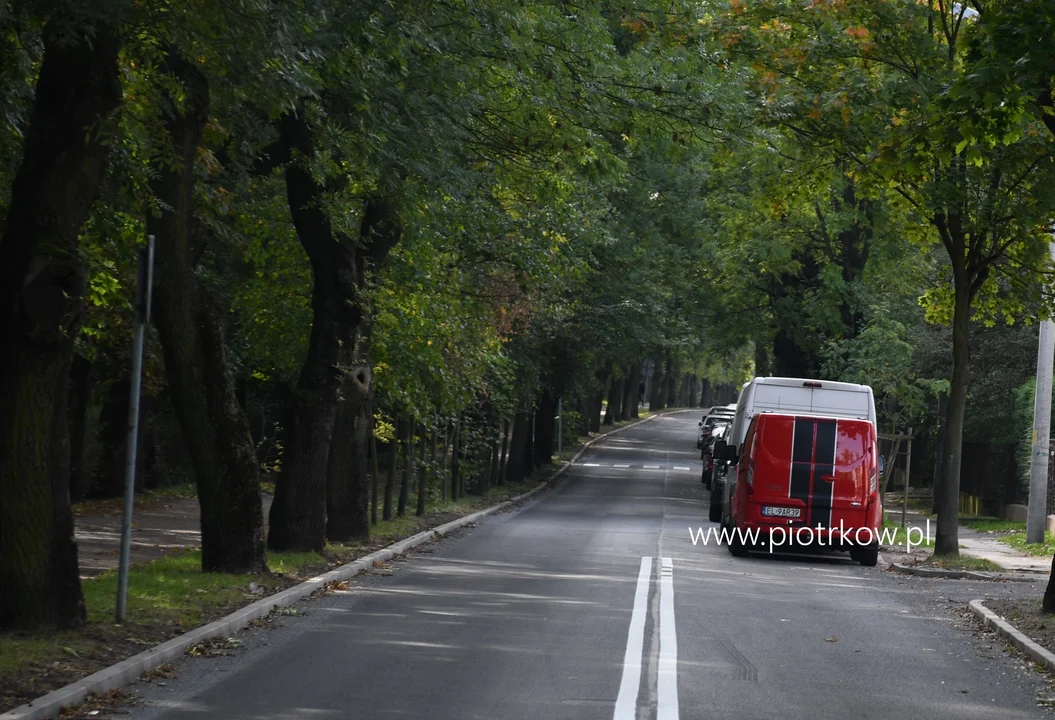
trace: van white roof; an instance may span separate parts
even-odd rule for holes
[[[742,443],[751,417],[760,413],[771,413],[865,419],[872,422],[876,421],[873,392],[870,386],[851,383],[800,378],[772,377],[757,377],[743,385],[738,405],[738,411],[733,424],[732,439],[736,444]]]

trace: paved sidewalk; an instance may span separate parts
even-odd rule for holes
[[[1048,556],[1032,556],[1022,552],[1000,541],[997,534],[985,533],[960,525],[959,532],[959,544],[962,555],[989,560],[1007,570],[1029,572],[1050,573],[1052,558]],[[929,537],[933,539],[936,528],[934,519],[924,515],[909,512],[905,517],[909,526],[921,528],[925,532],[929,532]],[[898,524],[901,520],[901,510],[886,509],[888,518]]]
[[[174,550],[198,547],[201,543],[199,506],[196,497],[162,502],[134,513],[131,552],[131,564],[139,564],[159,558]],[[77,542],[80,573],[82,578],[93,577],[118,567],[120,553],[121,514],[89,514],[75,517],[75,537]],[[262,494],[265,525],[273,495]]]

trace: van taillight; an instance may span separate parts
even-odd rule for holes
[[[803,382],[803,386],[806,387],[818,388],[822,387],[820,382],[811,381]]]

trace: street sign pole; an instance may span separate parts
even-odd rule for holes
[[[149,235],[146,248],[139,250],[131,375],[131,384],[126,451],[125,480],[116,615],[116,621],[121,624],[125,619],[127,604],[127,593],[132,519],[134,500],[136,462],[141,387],[142,365],[146,327],[149,321],[152,283],[154,251],[154,235]]]

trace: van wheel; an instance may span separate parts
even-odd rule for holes
[[[878,556],[879,548],[878,544],[868,546],[859,548],[856,553],[858,562],[863,566],[870,567],[875,567],[878,562]]]
[[[720,503],[716,504],[712,502],[709,506],[709,521],[717,523],[721,521],[722,517],[722,507]]]

